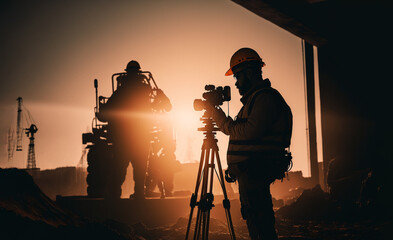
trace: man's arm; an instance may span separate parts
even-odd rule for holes
[[[224,134],[234,136],[238,139],[256,139],[265,133],[273,124],[282,108],[278,97],[274,95],[269,93],[265,93],[256,96],[250,113],[248,119],[245,121],[234,121],[231,117],[226,117],[224,112],[220,109],[215,109],[213,113],[213,117],[217,124],[217,125]],[[248,111],[245,108],[244,111]]]
[[[153,104],[155,107],[153,108],[161,109],[165,110],[167,112],[171,111],[172,107],[172,105],[169,99],[161,89],[157,89],[157,94],[155,99],[154,100]]]

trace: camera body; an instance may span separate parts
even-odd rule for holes
[[[194,109],[197,111],[201,111],[205,109],[206,109],[206,104],[210,104],[212,106],[220,106],[222,105],[224,101],[230,101],[231,99],[230,87],[228,86],[223,87],[218,85],[217,89],[214,85],[206,85],[205,88],[206,92],[203,93],[202,96],[204,100],[200,99],[195,99],[194,102]]]

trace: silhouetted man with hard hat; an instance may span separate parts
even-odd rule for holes
[[[146,173],[147,163],[147,159],[149,151],[150,134],[153,124],[151,117],[152,111],[152,103],[151,99],[152,93],[152,89],[148,83],[147,78],[141,71],[138,61],[130,61],[125,69],[126,73],[117,77],[117,89],[108,100],[106,104],[101,107],[100,112],[100,120],[108,121],[108,134],[113,143],[114,155],[113,169],[116,185],[119,198],[121,194],[121,186],[125,179],[128,165],[130,161],[133,168],[133,176],[135,184],[134,189],[134,193],[130,197],[137,199],[144,199],[144,184]],[[166,103],[166,108],[170,110],[171,106],[169,100],[160,89],[156,94],[160,95],[160,99]]]
[[[242,216],[246,221],[251,239],[277,239],[275,228],[275,220],[270,189],[270,184],[276,180],[283,178],[291,162],[290,154],[286,150],[290,145],[292,129],[292,115],[291,110],[279,92],[271,87],[270,80],[262,78],[262,67],[266,65],[255,50],[248,48],[243,48],[234,53],[230,61],[230,69],[226,72],[226,76],[233,75],[236,80],[236,85],[242,98],[243,106],[233,121],[232,117],[227,117],[220,107],[214,108],[213,117],[221,131],[230,136],[227,157],[229,175],[238,181]]]

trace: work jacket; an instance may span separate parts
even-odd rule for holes
[[[292,128],[292,115],[291,110],[279,92],[271,87],[270,82],[267,78],[260,84],[255,86],[244,95],[241,100],[243,106],[233,121],[229,116],[222,119],[216,119],[217,124],[222,132],[230,136],[227,157],[228,164],[239,163],[251,159],[261,160],[266,159],[282,158],[285,154],[285,148],[289,147],[291,138]]]

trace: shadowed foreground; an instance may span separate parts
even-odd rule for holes
[[[76,215],[50,199],[36,186],[30,175],[19,169],[0,169],[0,239],[130,239],[155,239],[170,240],[184,239],[188,219],[184,217],[179,218],[176,222],[160,226],[150,227],[140,222],[128,225],[121,222],[108,219],[94,219]],[[336,209],[324,193],[317,188],[305,191],[292,205],[282,207],[276,212],[277,218],[277,228],[280,239],[375,239],[387,239],[387,230],[391,225],[391,220],[387,218],[376,220],[376,214],[367,214],[354,211],[345,213]],[[227,226],[223,221],[211,218],[209,239],[229,239]],[[249,239],[246,224],[242,221],[236,221],[235,230],[237,239]],[[239,216],[234,211],[233,216]],[[215,208],[220,208],[219,203]]]

